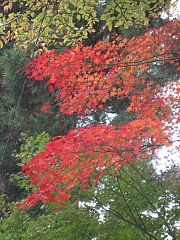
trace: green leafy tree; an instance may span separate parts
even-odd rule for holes
[[[139,163],[131,163],[130,166],[124,166],[118,170],[107,169],[107,174],[83,193],[79,188],[73,189],[71,200],[67,202],[65,206],[61,206],[58,210],[56,205],[49,204],[41,204],[26,211],[21,208],[17,208],[14,203],[8,204],[1,199],[1,216],[0,235],[1,239],[22,239],[27,240],[32,238],[38,240],[43,239],[47,240],[54,239],[65,239],[70,240],[77,239],[94,239],[101,240],[105,239],[114,240],[119,238],[133,240],[138,238],[144,240],[155,239],[155,240],[172,238],[173,239],[178,239],[180,235],[177,223],[179,222],[180,213],[179,204],[179,190],[178,186],[180,179],[177,174],[177,168],[172,168],[171,171],[167,170],[162,175],[157,173],[153,165],[149,160],[144,162],[143,158]],[[34,138],[27,138],[21,148],[21,152],[17,156],[21,164],[25,163],[30,158],[32,153],[37,153],[43,150],[49,137],[47,134],[43,133]],[[31,191],[33,187],[27,178],[21,174],[14,178],[27,193]],[[78,205],[76,198],[82,198]],[[178,177],[174,178],[175,174]]]

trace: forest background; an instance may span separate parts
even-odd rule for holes
[[[179,76],[180,24],[178,16],[172,18],[170,9],[179,1],[159,0],[133,1],[129,0],[85,1],[47,0],[2,1],[0,8],[0,92],[0,150],[1,154],[0,167],[0,212],[1,218],[0,239],[96,239],[143,239],[179,239],[180,235],[179,221],[180,215],[179,168],[172,153],[179,152],[179,117],[180,95]],[[161,161],[159,153],[163,147],[168,148],[166,159],[169,163],[164,171],[156,171],[157,164]],[[167,13],[166,18],[162,18],[162,13]]]

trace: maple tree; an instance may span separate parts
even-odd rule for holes
[[[43,53],[28,64],[26,72],[29,78],[34,78],[37,82],[47,78],[46,84],[51,92],[56,92],[56,101],[60,108],[60,111],[66,114],[78,113],[80,120],[84,115],[89,114],[97,109],[105,109],[107,101],[120,98],[121,99],[129,97],[130,104],[126,111],[137,113],[136,119],[120,126],[113,126],[105,124],[101,124],[96,126],[92,125],[72,130],[65,136],[58,136],[53,138],[46,146],[45,150],[35,156],[22,168],[26,175],[30,177],[35,190],[28,199],[23,202],[23,207],[27,208],[34,205],[40,200],[44,202],[53,202],[57,204],[64,204],[71,196],[71,192],[74,188],[79,187],[84,191],[89,185],[97,184],[100,178],[105,174],[108,168],[113,168],[115,171],[132,161],[136,161],[142,159],[148,159],[154,154],[156,148],[164,145],[168,146],[172,144],[172,136],[177,129],[172,125],[179,122],[179,92],[180,88],[178,80],[169,82],[162,81],[157,83],[146,79],[153,63],[164,64],[166,68],[171,65],[175,66],[179,72],[179,59],[175,54],[179,48],[179,30],[180,22],[176,20],[170,22],[158,29],[149,30],[145,35],[132,38],[130,41],[116,36],[109,42],[99,42],[94,47],[90,46],[86,47],[81,44],[59,54],[53,50],[47,53]],[[49,103],[45,103],[44,112],[48,112]]]

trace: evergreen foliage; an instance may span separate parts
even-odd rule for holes
[[[1,86],[0,91],[0,123],[1,121],[0,129],[0,137],[1,141],[0,154],[2,156],[1,173],[4,180],[4,187],[6,184],[6,187],[1,189],[2,193],[11,195],[10,199],[15,200],[19,193],[16,187],[8,180],[11,173],[20,171],[20,169],[17,165],[16,159],[11,155],[15,149],[18,152],[22,142],[22,135],[24,132],[28,136],[35,136],[45,130],[52,136],[58,134],[66,134],[68,130],[75,127],[76,123],[76,116],[66,116],[60,113],[55,103],[53,94],[49,94],[44,84],[27,80],[24,70],[27,63],[30,59],[29,55],[19,51],[11,49],[5,49],[0,57]],[[48,100],[51,101],[53,106],[50,113],[44,114],[42,111],[43,103]]]

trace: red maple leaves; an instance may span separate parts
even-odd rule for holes
[[[146,79],[151,68],[151,64],[164,62],[178,66],[178,59],[174,57],[173,52],[178,46],[180,21],[176,21],[167,24],[159,29],[148,31],[145,35],[132,38],[129,42],[125,39],[117,36],[112,42],[100,42],[93,47],[90,46],[86,47],[81,44],[71,49],[58,54],[53,51],[41,55],[28,64],[26,72],[30,78],[40,81],[47,78],[46,84],[51,92],[56,91],[56,99],[62,112],[68,114],[74,113],[83,114],[98,108],[102,109],[104,104],[108,100],[115,97],[120,98],[127,97],[132,101],[127,111],[132,111],[137,113],[137,119],[121,126],[109,126],[104,124],[96,126],[91,125],[86,128],[79,128],[72,130],[65,136],[54,138],[47,145],[45,151],[32,158],[30,162],[23,167],[25,174],[29,176],[36,189],[23,204],[24,208],[34,205],[37,201],[41,200],[44,202],[53,202],[57,204],[62,204],[71,197],[71,191],[77,186],[84,190],[88,184],[98,182],[99,177],[106,173],[106,168],[111,167],[117,169],[131,161],[137,161],[137,159],[146,158],[153,154],[156,147],[170,144],[172,135],[174,130],[170,123],[172,123],[172,119],[179,121],[179,107],[180,102],[179,95],[180,86],[178,81],[174,83],[157,83]],[[44,107],[45,112],[49,106],[48,102]]]
[[[94,47],[88,46],[86,47],[81,44],[68,50],[67,48],[63,53],[58,54],[53,50],[47,53],[43,53],[28,64],[28,68],[26,72],[29,76],[29,78],[33,78],[38,81],[48,78],[46,84],[51,92],[56,91],[56,101],[59,103],[60,111],[67,114],[88,112],[102,106],[108,99],[115,96],[120,97],[126,96],[132,94],[136,94],[136,85],[145,83],[145,78],[139,73],[147,72],[153,62],[164,61],[169,62],[173,60],[173,64],[178,64],[178,61],[172,56],[173,49],[178,46],[179,36],[178,30],[180,26],[179,21],[174,21],[176,22],[169,23],[161,28],[148,31],[145,35],[137,37],[133,37],[129,42],[121,37],[116,37],[114,41],[110,42],[99,42]]]
[[[23,203],[24,207],[32,206],[38,201],[49,202],[62,203],[70,197],[71,190],[77,186],[81,186],[82,190],[86,187],[86,185],[97,181],[97,176],[100,176],[106,172],[106,168],[113,166],[115,169],[119,169],[123,164],[128,164],[129,161],[136,161],[139,157],[144,158],[149,158],[149,155],[152,154],[151,147],[156,144],[160,144],[162,142],[167,144],[166,135],[162,133],[162,123],[149,119],[144,120],[136,120],[130,123],[120,126],[122,127],[103,125],[95,126],[91,125],[86,128],[81,128],[69,131],[68,135],[55,139],[47,144],[45,151],[33,157],[29,163],[22,168],[26,175],[30,176],[33,185],[37,186],[37,190]]]

